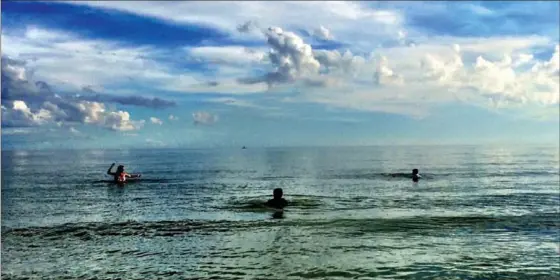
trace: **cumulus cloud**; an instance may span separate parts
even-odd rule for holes
[[[2,100],[12,100],[26,98],[44,99],[44,93],[51,95],[50,88],[43,81],[32,82],[28,80],[32,74],[29,70],[28,72],[25,61],[12,59],[8,57],[2,56],[1,76]]]
[[[330,40],[334,39],[334,38],[329,29],[328,29],[323,26],[321,26],[318,28],[313,32],[313,36],[318,39],[321,40]]]
[[[102,116],[104,118],[97,122],[92,122],[95,123],[100,124],[106,127],[116,131],[129,131],[136,130],[140,128],[144,125],[144,120],[138,121],[134,121],[130,120],[130,113],[123,111],[118,111],[116,112],[109,112]]]
[[[432,54],[427,56],[422,65],[425,72],[426,82],[434,81],[443,88],[457,92],[473,92],[483,98],[489,98],[492,106],[502,106],[513,103],[518,104],[534,103],[544,105],[559,104],[559,81],[557,52],[547,61],[534,61],[532,55],[522,54],[515,55],[505,54],[501,60],[491,60],[479,55],[474,62],[469,65],[464,63],[460,52],[456,52],[445,59]],[[523,66],[533,61],[533,67],[528,72]]]
[[[434,56],[430,54],[426,54],[421,62],[421,68],[424,73],[424,79],[430,79],[435,80],[443,83],[448,81],[463,68],[464,64],[459,52],[460,50],[460,46],[456,44],[453,47],[455,53],[446,59],[439,58]]]
[[[47,83],[42,81],[35,81],[23,62],[8,58],[3,58],[2,69],[2,126],[15,127],[35,126],[51,124],[74,123],[90,124],[117,131],[127,131],[139,129],[143,125],[142,121],[132,121],[128,112],[122,111],[108,111],[104,103],[83,100],[55,94]]]
[[[200,124],[209,125],[213,124],[219,120],[218,116],[210,113],[209,112],[199,111],[192,114],[193,118],[195,124]]]
[[[265,32],[267,43],[271,48],[268,61],[275,69],[264,76],[246,77],[237,80],[243,84],[267,83],[269,85],[289,84],[307,87],[305,97],[299,100],[358,109],[397,112],[399,107],[404,114],[417,111],[417,116],[426,115],[427,108],[416,108],[442,102],[470,102],[475,105],[509,107],[529,103],[541,104],[545,106],[558,104],[559,95],[558,84],[558,46],[549,60],[536,61],[533,55],[527,52],[533,46],[543,46],[546,42],[541,39],[527,40],[520,38],[507,38],[502,41],[502,60],[493,60],[498,50],[498,43],[491,40],[459,41],[465,44],[451,43],[446,45],[425,43],[420,47],[402,47],[380,50],[374,55],[356,55],[348,50],[342,53],[338,50],[313,49],[294,33],[273,27]],[[328,94],[320,94],[319,91],[328,91]],[[487,49],[489,53],[480,53]]]
[[[476,104],[487,103],[489,99],[521,104],[535,103],[545,105],[558,104],[557,57],[540,61],[536,52],[549,47],[551,43],[550,39],[542,36],[489,36],[482,38],[427,35],[416,26],[406,25],[405,15],[417,16],[431,13],[435,10],[443,15],[451,10],[449,6],[437,4],[414,6],[412,12],[409,4],[395,4],[395,10],[385,10],[362,3],[348,2],[280,2],[270,3],[250,2],[219,3],[200,5],[195,2],[167,3],[167,9],[157,8],[153,3],[81,2],[74,3],[125,11],[180,22],[208,24],[247,39],[250,33],[261,31],[271,50],[258,64],[239,64],[245,54],[239,50],[200,49],[197,57],[206,61],[214,61],[223,64],[236,64],[238,69],[247,70],[237,72],[228,70],[227,79],[217,74],[216,81],[204,84],[204,79],[194,86],[187,83],[173,86],[183,92],[240,93],[258,93],[270,91],[270,87],[290,86],[310,88],[309,93],[328,91],[329,95],[313,98],[306,94],[306,101],[330,99],[344,104],[337,95],[362,101],[367,100],[376,102],[375,109],[384,101],[399,100],[403,103],[421,106],[441,102],[450,102],[459,100]],[[350,50],[315,50],[301,38],[293,33],[275,27],[262,30],[252,21],[247,21],[247,11],[264,16],[258,16],[259,26],[272,26],[291,27],[314,31],[315,38],[337,36],[337,40],[349,43]],[[390,46],[383,43],[388,39],[399,42]],[[227,13],[227,17],[215,11],[219,7]],[[196,11],[186,16],[181,10]],[[310,10],[314,11],[312,20],[308,20]],[[511,63],[503,59],[504,55],[511,57]],[[474,11],[479,14],[489,14],[479,9]],[[323,26],[315,30],[319,24],[328,24],[328,29]],[[410,47],[411,38],[415,41],[416,47]],[[257,76],[246,72],[266,73]],[[374,51],[375,55],[367,55],[367,51]],[[376,27],[363,29],[363,25]]]
[[[31,110],[24,101],[18,100],[14,100],[11,108],[2,106],[2,126],[15,127],[35,126],[48,124],[73,123],[78,123],[95,125],[116,131],[127,131],[139,129],[143,126],[143,121],[132,121],[128,112],[122,111],[107,111],[104,104],[95,102],[84,101],[80,102],[69,102],[61,100],[57,105],[48,101],[43,103],[35,110]]]
[[[377,68],[374,74],[374,82],[376,85],[391,84],[401,84],[404,82],[402,76],[396,73],[389,67],[389,63],[387,58],[383,56],[380,59],[378,63]]]
[[[509,107],[514,108],[532,104],[544,106],[558,105],[559,101],[559,51],[557,45],[550,59],[536,60],[531,51],[535,48],[550,46],[550,41],[545,38],[535,36],[479,39],[455,38],[456,43],[448,39],[432,42],[427,41],[416,47],[404,46],[380,49],[374,54],[354,54],[350,51],[314,49],[296,34],[272,27],[264,33],[267,42],[271,49],[266,60],[273,68],[267,75],[241,78],[237,80],[243,84],[293,85],[299,87],[304,85],[303,95],[298,98],[290,98],[290,101],[311,102],[360,110],[371,110],[405,114],[419,117],[427,115],[430,106],[444,102],[466,102],[478,106],[501,108]],[[399,34],[400,39],[405,39],[407,35],[404,31]],[[500,54],[502,59],[496,59]]]
[[[38,125],[44,124],[54,119],[52,112],[43,108],[38,109],[33,112],[31,110],[24,101],[18,100],[12,101],[11,107],[6,107],[3,105],[1,106],[2,114],[2,125],[12,127],[22,127]]]
[[[252,84],[265,83],[271,86],[281,84],[292,84],[298,81],[307,86],[318,87],[337,85],[339,78],[358,78],[359,73],[370,75],[368,80],[373,85],[402,83],[403,77],[390,68],[387,57],[381,56],[368,58],[353,54],[349,49],[342,53],[337,50],[313,50],[311,45],[305,43],[303,39],[295,33],[283,30],[277,27],[272,27],[264,32],[267,43],[271,48],[268,54],[268,61],[275,69],[264,76],[245,77],[237,79],[240,84]],[[327,34],[328,30],[324,27],[321,32]]]
[[[296,79],[317,74],[319,70],[320,64],[313,56],[312,49],[309,44],[305,44],[301,38],[292,32],[286,32],[278,27],[270,27],[265,33],[267,42],[271,49],[268,55],[268,59],[275,69],[264,76],[245,78],[237,80],[241,83],[246,84],[266,83],[270,86],[281,83],[290,83],[295,81]]]
[[[558,49],[550,59],[541,60],[537,52],[549,47],[552,41],[543,36],[491,36],[487,38],[422,36],[412,25],[405,28],[401,12],[374,9],[363,3],[345,2],[281,2],[277,4],[253,2],[211,3],[200,5],[195,2],[167,3],[163,10],[152,3],[98,2],[75,2],[82,4],[121,10],[181,22],[209,24],[234,33],[244,39],[259,32],[270,49],[269,53],[259,47],[250,49],[234,46],[205,46],[184,49],[188,59],[211,64],[210,68],[215,74],[210,78],[185,70],[182,75],[173,74],[177,69],[167,68],[146,57],[158,51],[148,48],[124,48],[119,44],[89,40],[79,40],[74,36],[32,29],[20,40],[14,36],[2,35],[2,45],[6,51],[19,57],[42,53],[53,54],[57,59],[38,59],[43,68],[41,78],[50,82],[18,83],[20,92],[15,92],[12,85],[5,91],[2,82],[2,100],[23,100],[30,112],[19,110],[17,114],[28,122],[39,122],[58,117],[46,101],[68,110],[64,102],[52,101],[54,94],[42,94],[52,91],[53,79],[81,86],[85,84],[118,84],[127,76],[142,77],[144,83],[159,89],[171,90],[183,93],[205,93],[250,94],[284,90],[300,95],[291,99],[301,102],[312,102],[362,110],[383,110],[383,106],[394,113],[400,110],[406,114],[412,111],[426,110],[420,107],[442,102],[462,101],[495,106],[535,103],[546,106],[558,104]],[[277,25],[311,30],[316,39],[337,36],[337,40],[348,43],[349,50],[341,49],[337,50],[315,49],[296,34],[277,27],[262,30],[252,21],[237,25],[247,19],[247,11],[267,15],[259,17],[259,26]],[[91,95],[73,100],[62,97],[68,104],[86,101],[102,103],[132,104],[153,108],[161,108],[172,104],[154,105],[152,99],[136,101],[108,99]],[[20,64],[12,63],[13,68],[4,70],[16,81],[26,81],[28,73],[19,71]],[[417,46],[413,48],[407,44],[385,45],[383,34],[395,41],[395,36],[401,43],[413,38]],[[216,13],[217,8],[227,4],[227,17]],[[75,50],[87,55],[74,58],[67,54]],[[116,56],[97,55],[97,52],[116,52]],[[316,11],[313,20],[309,20],[309,10]],[[13,104],[5,102],[6,110],[13,110]],[[328,24],[328,29],[320,26],[316,31],[318,24]],[[182,10],[194,11],[186,16]],[[363,25],[376,27],[364,29]],[[49,111],[50,116],[40,109]]]
[[[347,50],[343,53],[341,53],[337,50],[314,50],[313,54],[315,58],[320,64],[322,69],[326,73],[331,74],[342,75],[347,76],[348,75],[352,76],[363,69],[366,65],[367,60],[364,57],[355,55],[349,50]]]
[[[153,124],[162,125],[163,123],[164,122],[160,119],[154,117],[150,117],[150,122]]]

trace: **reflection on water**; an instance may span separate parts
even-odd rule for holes
[[[373,147],[369,148],[353,148],[213,150],[70,151],[2,152],[2,279],[54,278],[86,279],[95,277],[105,279],[178,279],[193,278],[244,279],[560,279],[558,229],[560,225],[559,162],[558,149],[520,149],[472,147]],[[105,173],[114,159],[127,163],[127,169],[141,171],[144,179],[118,188]],[[282,216],[264,206],[275,187],[282,187],[289,204]],[[419,168],[424,179],[415,185],[408,176],[412,168]]]

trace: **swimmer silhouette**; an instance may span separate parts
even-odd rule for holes
[[[419,174],[419,173],[418,169],[413,169],[412,174],[412,179],[414,182],[418,182],[421,177]]]
[[[268,208],[269,207],[276,209],[281,210],[288,205],[288,201],[283,198],[283,190],[280,188],[275,188],[273,192],[273,199],[268,200],[265,204]]]

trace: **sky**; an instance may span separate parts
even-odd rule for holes
[[[45,2],[1,1],[2,149],[90,148],[235,147],[342,145],[410,145],[516,143],[544,143],[559,145],[559,19],[559,1],[471,2],[355,2],[321,1],[302,2],[213,1],[199,2],[99,1]]]

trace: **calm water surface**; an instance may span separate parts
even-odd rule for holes
[[[551,147],[383,147],[351,148],[288,148],[212,150],[159,149],[155,150],[2,151],[2,279],[348,279],[560,279],[560,232],[559,147]],[[141,172],[145,180],[120,187],[107,183],[106,169],[114,161],[124,164],[129,172]],[[282,187],[290,204],[283,219],[273,219],[271,212],[260,205],[271,196],[274,187]],[[425,180],[414,183],[403,175],[418,167]],[[390,173],[402,173],[394,178]]]

